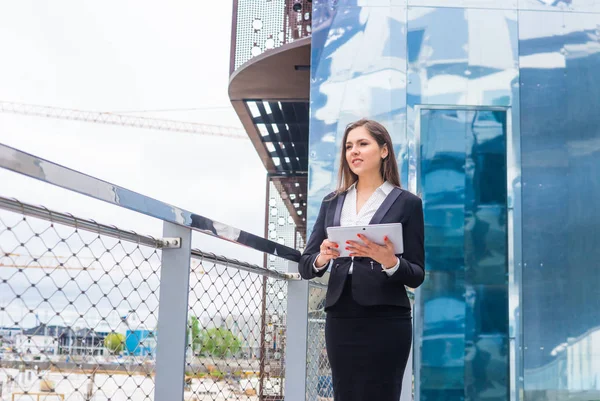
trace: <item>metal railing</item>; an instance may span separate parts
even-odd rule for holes
[[[227,241],[252,248],[261,252],[274,255],[295,262],[300,259],[300,252],[294,249],[266,239],[228,225],[168,204],[74,170],[5,145],[0,144],[0,167],[78,193],[127,209],[182,227],[197,231]]]
[[[0,400],[56,399],[75,400],[243,400],[294,400],[317,399],[306,386],[312,384],[307,359],[307,335],[309,326],[309,283],[299,280],[296,263],[300,255],[299,251],[67,168],[7,146],[0,144],[0,167],[39,180],[162,220],[164,225],[163,238],[154,238],[0,196],[0,382]],[[288,270],[283,272],[192,249],[191,236],[197,232],[258,250],[288,260]]]

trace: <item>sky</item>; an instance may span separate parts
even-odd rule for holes
[[[74,109],[110,112],[228,126],[241,128],[241,123],[229,103],[228,93],[232,1],[177,1],[168,3],[153,1],[75,1],[47,2],[25,1],[0,3],[0,52],[3,60],[0,78],[0,101],[14,102]],[[264,219],[266,170],[249,140],[160,131],[0,113],[0,142],[190,211],[259,235],[264,236]],[[17,198],[22,201],[157,237],[162,236],[162,222],[0,169],[0,196]],[[262,254],[197,233],[192,237],[195,248],[262,265]]]

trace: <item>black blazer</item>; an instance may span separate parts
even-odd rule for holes
[[[375,268],[371,268],[371,257],[354,257],[352,286],[352,295],[355,301],[363,306],[382,305],[395,305],[410,308],[410,303],[404,286],[415,288],[422,284],[425,275],[424,226],[422,203],[420,198],[407,191],[395,188],[386,198],[371,220],[370,224],[403,223],[404,254],[398,254],[400,261],[399,269],[391,276],[382,271],[381,265],[374,261]],[[305,280],[323,276],[328,268],[332,266],[325,302],[325,309],[334,305],[341,295],[352,260],[348,257],[341,257],[334,259],[332,264],[317,273],[313,270],[313,265],[320,251],[320,245],[326,237],[326,227],[339,226],[342,207],[346,192],[332,199],[333,194],[326,196],[323,201],[311,235],[299,262],[299,273]]]

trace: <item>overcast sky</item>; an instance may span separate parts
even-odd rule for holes
[[[176,1],[171,3],[140,1],[73,1],[51,2],[26,1],[0,3],[0,52],[4,61],[0,78],[0,100],[86,110],[116,111],[206,108],[198,111],[141,113],[137,115],[242,127],[228,100],[229,59],[231,28],[231,2]],[[206,216],[263,235],[265,171],[250,141],[24,116],[0,113],[0,142],[15,147]],[[42,198],[39,187],[22,178],[12,179],[14,174],[2,171],[0,193],[99,220],[154,235],[160,233],[160,224],[136,226],[147,219],[123,220],[113,215],[115,209],[92,201],[80,202],[80,197],[44,188]]]
[[[242,127],[228,100],[229,61],[232,1],[176,1],[167,3],[151,1],[82,1],[40,2],[23,0],[0,3],[0,52],[3,60],[0,78],[0,101],[6,101],[84,110],[107,111],[160,118]],[[263,236],[266,173],[250,141],[97,124],[0,113],[0,143],[9,145],[194,212]],[[156,220],[7,172],[0,169],[0,195],[10,197],[146,234],[160,237],[163,225]],[[262,265],[262,254],[195,233],[194,247]],[[128,113],[143,110],[186,109],[202,108],[194,111]]]

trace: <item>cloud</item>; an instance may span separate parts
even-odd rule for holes
[[[209,9],[202,2],[184,1],[169,4],[137,1],[125,3],[117,1],[69,1],[48,5],[32,1],[0,4],[0,35],[12,39],[0,42],[0,51],[9,62],[0,78],[1,100],[85,110],[112,111],[204,108],[196,111],[141,113],[145,117],[167,118],[229,126],[242,126],[228,101],[229,60],[231,4],[227,2],[212,2]],[[262,236],[264,232],[265,170],[250,141],[17,115],[0,114],[0,142],[193,212]],[[39,205],[156,237],[162,236],[162,223],[158,220],[0,169],[0,195]],[[194,232],[193,246],[202,250],[262,265],[263,257],[260,253]],[[51,291],[55,284],[44,281],[38,291],[27,291],[31,299],[44,299],[40,291]],[[15,283],[25,290],[36,273],[31,269]],[[71,299],[80,289],[66,291],[65,299]],[[110,287],[98,287],[98,294]]]

